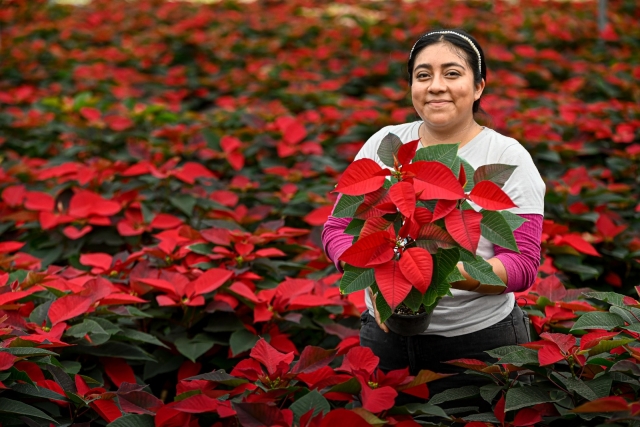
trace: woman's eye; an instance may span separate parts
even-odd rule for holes
[[[428,74],[426,73],[419,73],[417,76],[417,78],[427,78],[428,76]]]
[[[448,71],[447,76],[449,76],[456,77],[461,75],[457,72],[449,72]]]

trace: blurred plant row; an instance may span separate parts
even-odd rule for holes
[[[639,425],[640,305],[634,288],[640,284],[640,213],[638,171],[640,155],[640,13],[632,1],[609,1],[609,27],[598,33],[595,3],[448,1],[414,2],[325,2],[301,0],[242,3],[226,1],[208,5],[154,0],[98,0],[81,7],[54,5],[46,1],[7,0],[0,9],[0,332],[0,421],[2,425],[231,426],[428,425],[600,425]],[[495,365],[466,360],[451,362],[487,377],[487,387],[457,389],[429,397],[428,384],[442,376],[431,372],[379,372],[375,355],[358,345],[359,314],[364,309],[363,294],[339,295],[339,275],[321,251],[320,230],[335,201],[334,185],[365,140],[382,126],[416,119],[405,79],[407,53],[413,41],[427,29],[462,26],[480,40],[490,64],[482,122],[521,141],[531,153],[547,183],[543,260],[537,284],[517,299],[531,317],[537,336],[531,345],[494,350]],[[491,405],[490,412],[464,403],[474,397]],[[415,397],[420,403],[394,405],[399,395]]]

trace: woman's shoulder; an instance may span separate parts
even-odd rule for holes
[[[367,142],[375,142],[378,144],[387,134],[391,133],[399,137],[403,143],[409,142],[417,139],[419,124],[420,126],[421,121],[413,121],[415,122],[410,122],[393,125],[389,125],[382,128],[372,135]]]
[[[531,157],[527,149],[516,139],[502,134],[497,131],[490,128],[485,128],[485,137],[488,141],[482,144],[485,150],[491,150],[491,157],[498,160],[508,157],[520,156]]]

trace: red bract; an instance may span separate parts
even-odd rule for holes
[[[78,395],[88,402],[89,406],[93,409],[107,422],[112,422],[122,416],[122,413],[116,404],[113,399],[113,393],[107,393],[105,389],[100,387],[94,388],[89,388],[84,379],[79,375],[75,375],[75,385],[78,391]]]
[[[482,214],[471,210],[465,210],[455,209],[445,216],[445,223],[449,234],[463,247],[475,255],[481,234],[480,222],[482,221]]]
[[[404,300],[411,290],[413,284],[405,276],[402,271],[400,262],[395,260],[391,260],[383,264],[377,266],[374,271],[377,284],[383,297],[392,310],[393,310]]]
[[[489,210],[502,210],[517,207],[498,185],[490,181],[481,181],[477,183],[469,194],[469,198],[478,205]]]
[[[363,268],[386,263],[393,258],[394,254],[395,240],[390,232],[386,231],[379,231],[366,236],[359,240],[341,255],[340,260],[344,261],[354,266]]]
[[[233,272],[223,269],[210,269],[191,282],[185,277],[178,273],[164,273],[172,280],[145,278],[138,278],[136,281],[150,286],[158,290],[165,292],[166,294],[157,296],[156,299],[161,306],[176,306],[180,305],[193,306],[197,306],[204,305],[205,301],[203,295],[219,288],[229,279],[233,276]]]
[[[380,188],[383,184],[385,180],[385,176],[390,174],[389,170],[382,169],[375,161],[368,159],[361,159],[352,163],[345,171],[343,175],[340,179],[334,191],[349,195],[360,195],[370,193]]]
[[[413,216],[416,206],[416,194],[412,185],[408,182],[400,182],[391,186],[389,190],[389,196],[398,209],[404,216],[409,218]]]
[[[399,267],[404,277],[408,279],[417,290],[424,294],[430,285],[433,272],[433,261],[430,253],[422,248],[410,248],[404,251],[399,261]]]
[[[441,163],[432,161],[418,161],[402,168],[402,172],[404,179],[413,178],[413,185],[419,200],[430,200],[434,199],[451,200],[458,200],[464,198],[464,192],[460,184],[453,173],[448,167]]]
[[[549,333],[545,332],[539,336],[544,339],[542,340],[526,344],[522,346],[538,350],[538,357],[540,366],[549,365],[570,357],[582,367],[586,361],[585,356],[578,354],[579,348],[575,346],[576,342],[575,336],[556,333]]]

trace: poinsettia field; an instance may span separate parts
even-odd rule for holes
[[[96,0],[85,6],[66,6],[43,0],[5,0],[0,7],[0,412],[1,426],[335,426],[428,425],[507,426],[640,425],[640,302],[640,200],[640,11],[633,0],[609,0],[606,29],[597,30],[597,2],[485,1],[380,2],[292,0],[200,4],[154,0]],[[340,274],[322,252],[319,233],[336,200],[335,184],[366,139],[383,126],[416,119],[405,78],[407,54],[416,38],[430,28],[463,26],[481,42],[489,65],[481,122],[521,141],[530,152],[547,184],[542,262],[535,287],[516,297],[532,321],[533,343],[493,350],[494,364],[465,359],[449,363],[486,378],[486,384],[430,394],[428,385],[444,376],[436,372],[380,371],[371,350],[359,346],[358,331],[364,305],[362,292],[340,295]]]

